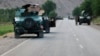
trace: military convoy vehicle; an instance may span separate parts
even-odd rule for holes
[[[16,11],[16,15],[14,19],[14,24],[13,22],[14,26],[15,38],[19,38],[20,36],[21,35],[26,33],[30,34],[34,33],[37,34],[37,37],[42,38],[43,38],[43,33],[42,24],[43,20],[42,22],[42,17],[37,15],[23,16],[19,16],[18,14],[22,13],[23,9],[19,9],[21,10]]]
[[[87,23],[89,26],[91,23],[92,18],[87,12],[83,11],[82,11],[81,15],[76,17],[75,19],[76,21],[76,26],[79,21],[79,25],[81,25],[83,23]]]
[[[83,23],[87,23],[89,26],[91,23],[91,17],[89,16],[80,16],[79,19],[79,25],[81,25]]]
[[[50,27],[55,27],[56,25],[56,24],[55,20],[49,20],[51,19],[46,16],[42,16],[36,15],[30,14],[32,13],[28,14],[27,13],[25,14],[24,15],[25,9],[21,8],[18,8],[15,13],[15,17],[13,21],[14,29],[15,34],[15,38],[19,38],[21,36],[19,35],[26,34],[37,34],[38,39],[39,38],[43,38],[44,36],[44,31],[48,33],[50,32]]]

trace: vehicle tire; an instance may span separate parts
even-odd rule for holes
[[[91,25],[91,23],[89,22],[86,24]]]
[[[75,21],[75,25],[79,24],[77,23],[79,22]]]
[[[38,32],[37,35],[38,38],[43,38],[44,36],[43,30],[42,32]]]
[[[81,21],[80,23],[79,21],[79,25],[82,25]]]
[[[15,38],[19,38],[20,36],[17,32],[16,28],[15,30],[16,27],[14,25],[14,30],[15,34],[14,32]]]
[[[50,27],[45,30],[47,32],[45,33],[50,33]]]
[[[20,34],[15,33],[15,38],[20,38]]]

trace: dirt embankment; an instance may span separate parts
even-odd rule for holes
[[[12,33],[7,33],[1,36],[0,35],[0,39],[5,38],[9,38],[7,37],[12,38],[14,37],[14,32],[10,32]]]

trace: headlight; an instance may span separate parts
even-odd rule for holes
[[[24,21],[25,18],[23,17],[15,17],[15,21]]]
[[[87,16],[87,19],[91,19],[91,17],[89,16]]]
[[[80,19],[83,19],[85,17],[80,16]]]
[[[15,17],[15,21],[20,21],[20,18],[19,17]]]

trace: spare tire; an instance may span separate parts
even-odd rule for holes
[[[35,22],[32,18],[26,18],[23,22],[23,27],[28,30],[28,29],[32,29],[36,24],[36,20]]]

